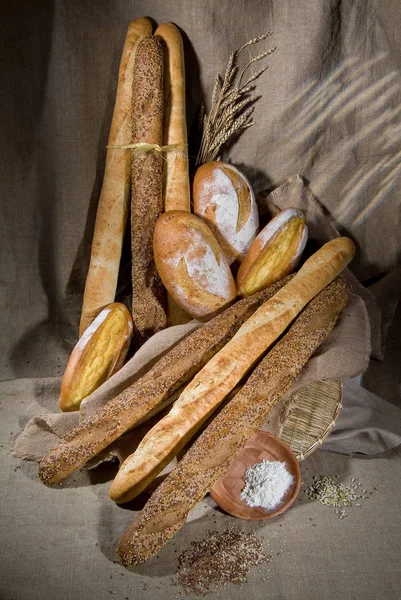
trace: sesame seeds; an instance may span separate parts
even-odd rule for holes
[[[270,561],[272,557],[267,552],[263,543],[256,537],[255,533],[245,533],[232,528],[217,532],[209,531],[204,539],[200,541],[193,541],[190,548],[179,556],[176,577],[172,582],[176,585],[180,585],[187,594],[193,593],[199,596],[207,596],[210,592],[214,594],[230,583],[240,585],[247,581],[248,576],[252,568]]]

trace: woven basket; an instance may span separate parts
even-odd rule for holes
[[[341,410],[343,393],[342,379],[315,382],[295,393],[285,405],[280,419],[281,423],[278,435],[293,451],[299,460],[303,460],[315,451],[323,442],[333,428]]]

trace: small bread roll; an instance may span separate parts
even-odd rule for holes
[[[252,243],[246,256],[241,264],[237,274],[237,294],[243,296],[248,296],[281,279],[293,271],[297,265],[307,242],[308,232],[303,213],[296,209],[286,209],[273,218],[259,234]]]
[[[212,232],[202,219],[185,211],[170,211],[161,215],[157,221],[154,232],[154,256],[157,269],[164,285],[176,302],[180,306],[192,316],[202,320],[207,320],[233,300],[236,296],[235,283],[228,264],[220,247]]]
[[[85,331],[74,348],[67,365],[61,384],[60,409],[65,412],[78,410],[82,400],[90,394],[122,367],[131,342],[133,330],[133,323],[129,310],[121,303],[112,303],[103,309]]]
[[[241,263],[258,231],[259,225],[258,211],[254,193],[249,182],[241,172],[230,164],[215,161],[203,164],[197,171],[195,175],[193,188],[194,204],[194,212],[206,222],[212,230],[230,264],[237,260]]]

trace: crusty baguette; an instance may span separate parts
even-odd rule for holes
[[[178,28],[172,23],[163,23],[156,29],[155,34],[163,39],[165,44],[164,95],[163,145],[179,144],[178,152],[170,151],[165,154],[164,183],[163,189],[164,211],[175,210],[184,210],[190,212],[190,190],[187,145],[186,107],[185,98],[185,72],[183,42]]]
[[[42,461],[39,468],[39,475],[44,483],[49,484],[59,482],[109,445],[127,431],[162,408],[174,399],[173,394],[202,368],[215,353],[219,351],[256,309],[275,294],[292,276],[253,296],[239,301],[209,322],[183,339],[153,366],[146,374],[111,401],[95,415],[87,418],[58,444]]]
[[[163,208],[162,201],[162,186],[163,158],[160,152],[153,150],[146,152],[133,148],[132,153],[131,239],[132,259],[132,311],[135,328],[134,338],[138,347],[149,337],[166,326],[165,299],[165,291],[155,266],[153,254],[153,232],[155,223]],[[134,69],[132,99],[132,143],[162,144],[163,103],[163,41],[158,37],[154,36],[149,38],[145,38],[139,43],[136,54]]]
[[[66,412],[78,410],[82,400],[90,394],[122,367],[130,345],[133,331],[133,324],[131,314],[123,303],[111,303],[103,309],[85,331],[74,348],[72,352],[62,379],[60,398],[60,409]]]
[[[338,316],[349,300],[349,288],[344,279],[338,278],[315,297],[297,318],[286,335],[267,355],[253,372],[244,386],[213,420],[184,456],[177,466],[153,493],[145,507],[121,537],[118,547],[118,553],[123,564],[129,566],[141,563],[157,553],[184,523],[189,512],[227,471],[238,453],[261,424],[274,405],[290,387],[303,367],[334,326]]]
[[[185,69],[183,44],[181,35],[177,27],[171,23],[163,23],[156,29],[155,34],[163,38],[166,46],[164,55],[165,59],[164,66],[164,111],[163,134],[163,145],[179,144],[178,151],[170,151],[165,154],[163,190],[163,201],[164,211],[175,210],[184,210],[190,212],[190,188],[187,143],[186,107],[185,88]],[[176,325],[188,322],[192,318],[177,304],[168,293],[167,298],[167,317],[169,326]]]
[[[203,368],[186,387],[168,414],[149,431],[133,454],[124,461],[110,489],[110,497],[119,503],[131,499],[141,492],[161,471],[182,448],[267,349],[272,345],[309,301],[335,278],[347,266],[354,254],[354,244],[349,238],[336,238],[325,245],[309,258],[292,280],[279,290],[275,296],[263,304],[241,327],[235,335]]]
[[[80,337],[103,307],[113,302],[115,298],[122,248],[128,214],[131,171],[130,151],[110,148],[107,152],[103,183],[98,205],[89,266],[85,287],[79,331]],[[152,34],[152,25],[149,19],[141,18],[129,24],[120,64],[116,99],[108,142],[109,145],[126,145],[131,143],[131,104],[133,68],[137,46],[141,39]]]

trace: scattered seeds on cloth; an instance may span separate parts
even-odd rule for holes
[[[323,504],[334,508],[337,515],[341,520],[349,515],[345,508],[352,507],[361,507],[359,500],[369,498],[367,490],[362,489],[362,485],[354,476],[348,486],[336,481],[334,477],[330,476],[322,476],[318,478],[314,475],[314,483],[305,490],[308,494],[310,500],[317,500]]]
[[[193,593],[200,596],[205,596],[210,593],[215,592],[224,587],[229,583],[240,585],[247,581],[248,576],[252,568],[263,563],[269,563],[273,555],[268,554],[264,545],[253,532],[247,533],[231,529],[227,529],[221,532],[209,531],[203,540],[191,542],[191,548],[181,554],[178,560],[178,567],[173,584],[181,586],[186,593]]]

